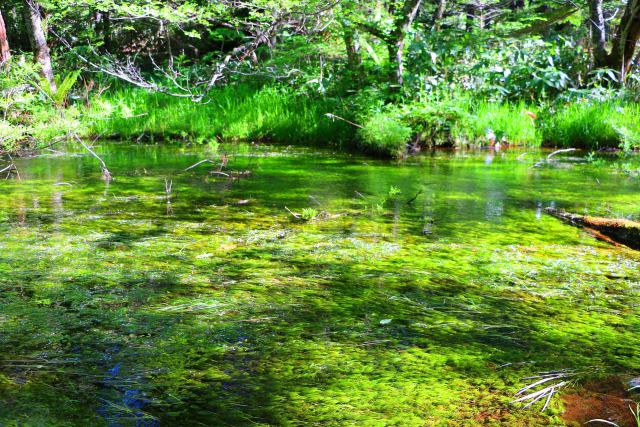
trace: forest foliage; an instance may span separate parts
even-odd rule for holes
[[[637,42],[640,35],[640,0],[589,0],[582,2],[499,1],[349,0],[172,1],[68,0],[14,0],[0,5],[0,44],[2,56],[0,145],[9,152],[47,145],[74,135],[93,137],[184,139],[191,141],[215,139],[234,140],[266,139],[286,142],[331,143],[395,157],[433,145],[487,144],[494,136],[510,144],[574,146],[596,149],[605,147],[637,149],[640,129],[634,118],[640,89]]]

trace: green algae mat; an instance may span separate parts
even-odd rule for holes
[[[591,418],[608,418],[628,424],[626,381],[640,374],[640,253],[606,244],[543,213],[547,206],[582,214],[638,219],[640,212],[640,161],[634,157],[599,160],[558,156],[547,162],[542,152],[438,152],[396,163],[309,149],[245,145],[210,147],[109,145],[94,148],[107,164],[114,180],[103,182],[98,161],[80,148],[15,160],[19,175],[0,182],[0,426],[372,426],[579,425]],[[546,398],[524,409],[527,401],[511,404],[517,391],[545,372],[567,372],[566,380],[541,413]],[[618,411],[596,403],[605,398],[619,400]]]

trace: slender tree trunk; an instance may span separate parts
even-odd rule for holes
[[[589,19],[593,49],[594,62],[597,67],[603,67],[608,65],[608,55],[606,51],[606,30],[603,9],[603,0],[589,0]]]
[[[398,38],[397,39],[394,45],[391,46],[391,52],[393,52],[395,57],[391,57],[391,61],[394,65],[395,73],[394,77],[396,85],[400,87],[404,84],[404,52],[405,38],[403,33],[403,36]]]
[[[465,29],[468,33],[473,31],[474,23],[476,15],[476,9],[474,4],[470,3],[466,5],[465,5],[464,9],[465,21]]]
[[[56,90],[55,82],[51,63],[50,52],[48,47],[41,17],[41,9],[39,4],[33,0],[24,0],[24,8],[25,22],[34,54],[34,61],[41,65],[41,72],[43,76],[49,83],[52,90]]]
[[[398,87],[402,86],[404,82],[403,76],[404,72],[404,48],[406,35],[417,15],[422,2],[422,0],[406,0],[402,9],[402,15],[396,20],[392,38],[388,44],[389,56],[389,60],[395,71],[394,80]]]
[[[447,3],[446,0],[439,0],[438,3],[433,19],[433,29],[438,32],[441,30],[441,26],[444,15],[446,8]]]
[[[102,44],[100,48],[101,52],[109,52],[111,48],[111,26],[110,15],[109,11],[96,11],[95,16],[95,30],[98,35],[102,38]]]
[[[362,60],[360,50],[360,45],[358,32],[352,28],[348,26],[343,26],[343,38],[347,55],[347,65],[349,70],[354,71],[359,70],[362,64]]]
[[[7,33],[5,24],[3,18],[1,10],[0,13],[0,66],[6,64],[10,58],[10,53],[9,46],[7,38]]]

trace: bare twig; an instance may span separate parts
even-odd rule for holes
[[[361,125],[350,121],[342,117],[336,115],[332,113],[326,113],[325,116],[332,120],[336,120],[336,119],[347,123],[358,128],[362,129],[365,128]]]
[[[212,160],[210,159],[204,159],[190,166],[183,170],[183,172],[185,172],[194,168],[198,166],[203,163],[208,162],[212,163]]]
[[[75,139],[94,157],[100,162],[102,171],[102,176],[105,181],[111,181],[112,177],[112,176],[105,163],[100,156],[97,155],[89,146],[84,143],[81,138],[74,134]]]
[[[553,152],[546,157],[546,160],[549,160],[554,156],[561,153],[564,153],[576,151],[576,149],[574,148],[570,148],[566,149],[560,149]]]
[[[285,210],[286,210],[295,218],[299,220],[303,220],[302,219],[300,215],[295,213],[292,211],[286,206],[285,205]]]

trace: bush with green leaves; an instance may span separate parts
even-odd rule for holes
[[[459,130],[465,129],[469,121],[470,116],[464,101],[460,102],[452,101],[428,102],[420,101],[406,104],[398,108],[398,114],[402,121],[413,130],[417,137],[416,140],[422,145],[433,147],[438,146],[451,146],[465,142],[462,137],[463,133]]]
[[[407,68],[412,75],[408,78],[413,90],[432,91],[449,91],[453,88],[472,92],[479,97],[496,100],[505,99],[544,99],[558,94],[570,88],[578,87],[584,79],[587,71],[588,53],[577,40],[567,37],[557,36],[551,39],[531,38],[524,40],[516,38],[496,38],[487,34],[467,33],[456,31],[438,33],[415,39],[408,49]]]
[[[378,154],[400,157],[406,152],[408,142],[414,131],[408,126],[395,114],[387,112],[380,112],[368,117],[359,133],[362,147],[367,151]]]

